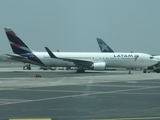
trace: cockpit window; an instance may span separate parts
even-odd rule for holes
[[[155,57],[150,57],[150,59],[153,59]]]

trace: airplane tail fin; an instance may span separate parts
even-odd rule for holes
[[[114,52],[101,38],[97,38],[97,41],[100,48],[101,52]]]
[[[5,31],[9,41],[12,49],[15,54],[20,54],[31,53],[34,51],[26,45],[14,32],[11,28],[4,28]]]

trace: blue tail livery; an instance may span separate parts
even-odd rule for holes
[[[25,63],[29,63],[39,65],[44,65],[40,59],[35,55],[33,50],[26,45],[15,33],[11,28],[4,28],[5,31],[7,36],[12,49],[15,54],[5,54],[8,56],[12,59],[15,60],[20,61]]]
[[[34,51],[32,50],[17,36],[14,32],[15,31],[13,31],[9,28],[4,28],[9,41],[12,49],[15,54],[18,54],[31,53]]]
[[[97,41],[100,48],[101,52],[114,52],[101,38],[97,38]]]

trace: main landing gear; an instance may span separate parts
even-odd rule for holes
[[[146,69],[145,70],[144,68],[143,73],[150,73],[150,71]]]
[[[128,74],[131,74],[131,71],[129,70]]]
[[[24,65],[23,68],[23,70],[31,70],[31,67],[29,63],[28,65]]]
[[[147,73],[147,72],[146,68],[144,71],[143,69],[143,73]]]
[[[83,69],[77,69],[77,73],[84,73],[86,71]]]

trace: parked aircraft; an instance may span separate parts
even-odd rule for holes
[[[87,69],[100,70],[105,70],[106,66],[109,67],[120,67],[131,68],[136,67],[145,68],[149,66],[153,65],[157,63],[157,60],[154,59],[154,57],[148,54],[142,53],[107,53],[87,52],[51,52],[46,47],[47,52],[38,52],[34,51],[25,44],[10,28],[5,28],[5,31],[8,38],[13,51],[16,54],[7,54],[12,59],[26,63],[29,63],[41,66],[52,67],[78,67],[77,72],[84,72],[86,68]],[[49,55],[47,54],[50,53]]]
[[[101,52],[114,52],[101,38],[97,38],[97,41],[100,48]],[[158,62],[156,65],[150,66],[146,69],[153,70],[155,72],[160,73],[160,63]],[[160,55],[151,55],[158,61],[160,61]],[[133,53],[133,52],[132,51],[132,53]]]
[[[77,72],[84,72],[86,68],[87,69],[100,70],[105,70],[106,66],[109,67],[119,67],[132,68],[134,67],[145,68],[149,66],[153,65],[157,63],[157,60],[154,59],[154,57],[148,54],[142,53],[97,53],[95,52],[91,53],[87,52],[89,53],[84,52],[86,53],[81,52],[77,53],[78,52],[66,53],[65,52],[57,53],[52,52],[46,47],[45,46],[46,51],[47,51],[51,58],[56,59],[62,60],[70,62],[73,62],[79,69],[78,68]]]

